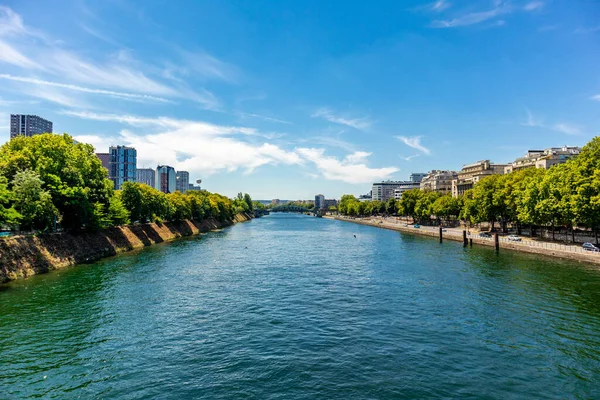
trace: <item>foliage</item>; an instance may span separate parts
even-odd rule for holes
[[[12,181],[12,190],[15,200],[15,209],[21,216],[21,230],[27,230],[36,229],[43,230],[51,228],[58,213],[52,202],[51,196],[48,191],[43,189],[43,182],[37,173],[29,170],[17,172]]]

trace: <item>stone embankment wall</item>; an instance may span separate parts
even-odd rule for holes
[[[0,283],[86,262],[91,262],[106,257],[160,243],[174,240],[186,236],[190,236],[227,226],[237,222],[244,222],[251,219],[251,215],[237,214],[233,221],[221,222],[211,219],[198,223],[191,221],[185,221],[178,223],[144,224],[116,227],[94,232],[85,232],[77,234],[62,233],[34,236],[19,236],[0,239]]]

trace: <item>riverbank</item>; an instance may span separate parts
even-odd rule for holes
[[[195,235],[228,226],[236,223],[249,221],[253,217],[245,214],[237,214],[232,221],[221,222],[213,219],[209,219],[199,223],[187,220],[180,223],[144,224],[121,226],[93,232],[85,232],[78,234],[62,233],[34,236],[17,236],[0,240],[0,284],[13,280],[23,278],[57,269],[97,260],[129,251],[153,245],[159,243],[172,241],[182,237]]]
[[[528,240],[524,240],[520,242],[515,242],[509,241],[505,238],[500,238],[499,244],[500,250],[509,250],[535,254],[593,264],[600,265],[600,253],[585,252],[580,246],[571,246]],[[432,237],[438,239],[439,235],[438,227],[430,227],[414,228],[411,224],[404,227],[404,223],[396,220],[365,218],[350,218],[338,216],[323,216],[325,218],[354,223],[392,230],[418,235]],[[444,240],[450,240],[462,242],[463,238],[462,230],[458,229],[447,229],[442,235]],[[494,240],[483,238],[473,235],[469,235],[468,239],[474,245],[479,245],[491,247],[495,246]]]

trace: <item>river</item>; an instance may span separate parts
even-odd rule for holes
[[[366,226],[292,214],[275,214],[219,231],[11,283],[0,287],[0,398],[64,398],[175,399],[202,398],[300,399],[527,398],[600,398],[600,272],[586,265],[484,248],[463,248],[461,243],[447,242]]]

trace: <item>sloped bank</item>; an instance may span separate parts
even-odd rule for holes
[[[187,220],[179,223],[145,224],[116,227],[94,232],[87,232],[79,234],[62,233],[36,236],[19,236],[0,240],[0,283],[30,276],[69,266],[92,261],[163,242],[171,241],[181,237],[190,236],[231,225],[238,222],[244,222],[251,219],[251,215],[237,214],[233,221],[220,222],[213,219],[206,220],[200,223]]]

